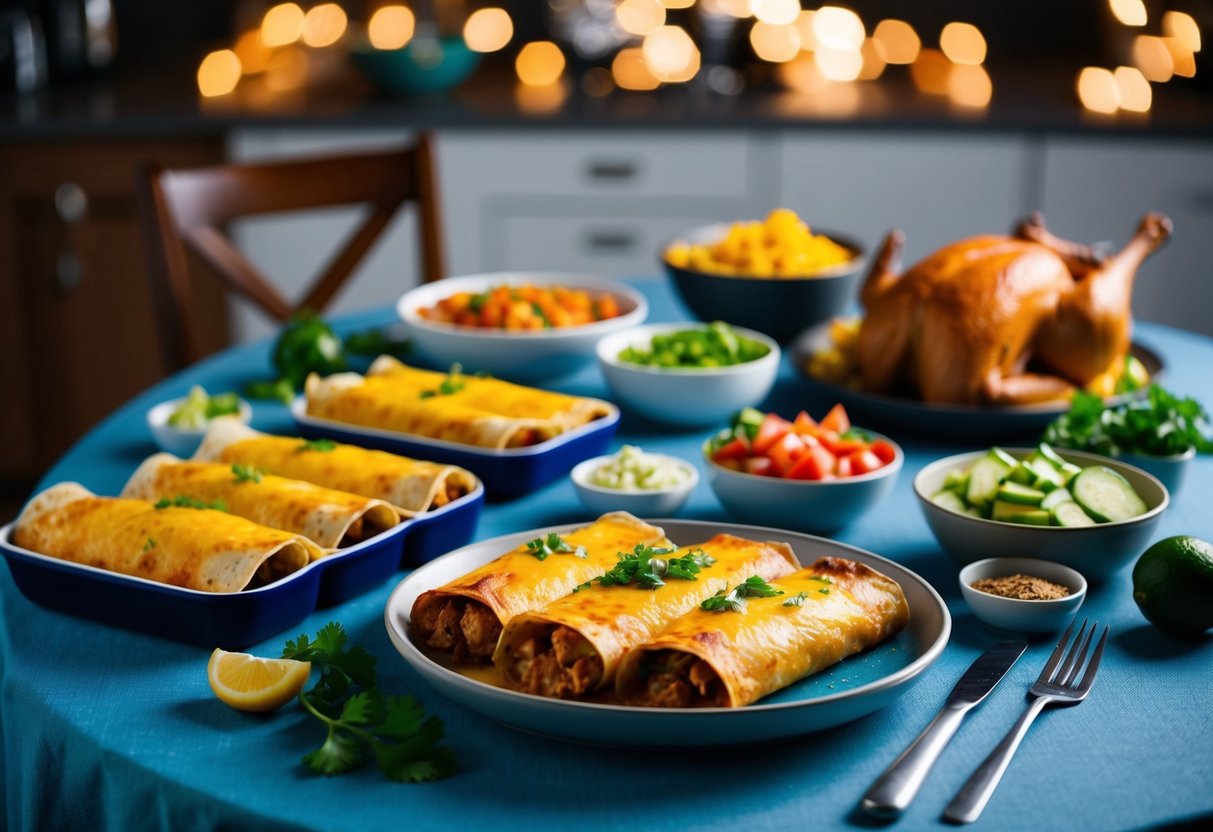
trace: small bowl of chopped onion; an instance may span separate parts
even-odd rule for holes
[[[960,571],[959,580],[962,595],[977,618],[990,625],[1005,630],[1029,633],[1055,632],[1067,625],[1083,603],[1088,583],[1078,571],[1055,562],[1031,558],[989,558],[969,564]]]
[[[676,457],[646,452],[635,446],[624,445],[618,453],[589,459],[575,466],[570,474],[576,493],[585,507],[595,514],[617,511],[625,511],[641,517],[673,516],[684,506],[699,480],[698,471],[692,463]]]
[[[204,388],[195,385],[185,397],[163,402],[151,408],[147,414],[147,423],[157,445],[164,451],[183,458],[192,456],[201,443],[211,420],[222,416],[235,416],[247,425],[251,420],[252,412],[250,405],[234,393],[208,394]]]

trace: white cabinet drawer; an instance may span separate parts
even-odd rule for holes
[[[1131,236],[1141,216],[1152,209],[1166,213],[1174,222],[1174,235],[1166,246],[1141,267],[1134,289],[1133,306],[1135,316],[1213,335],[1213,304],[1210,299],[1209,262],[1213,247],[1213,151],[1207,143],[1118,140],[1059,140],[1050,140],[1046,147],[1043,209],[1050,227],[1061,236],[1087,242],[1112,241],[1117,249]]]
[[[1034,206],[1026,205],[1026,145],[1018,139],[977,136],[956,137],[939,134],[904,134],[893,137],[871,134],[790,136],[782,142],[780,154],[780,203],[799,212],[809,224],[853,236],[873,250],[891,228],[901,228],[906,234],[906,265],[947,243],[976,233],[1007,233],[1015,221]]]
[[[512,194],[668,196],[744,196],[748,189],[750,157],[745,133],[733,133],[708,136],[573,131],[553,134],[444,132],[441,143],[445,187],[468,188],[487,194],[505,195]]]
[[[614,277],[648,275],[660,272],[659,251],[669,240],[695,226],[717,221],[712,217],[638,217],[625,215],[606,217],[549,217],[514,215],[500,218],[490,224],[487,237],[486,264],[490,270],[555,270]]]

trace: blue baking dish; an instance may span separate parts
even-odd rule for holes
[[[472,541],[486,491],[479,483],[474,491],[442,507],[413,517],[378,535],[318,561],[267,586],[236,593],[210,593],[164,584],[39,554],[14,545],[10,539],[13,523],[0,530],[0,552],[4,555],[17,588],[29,600],[48,609],[207,648],[237,649],[252,645],[298,625],[317,608],[341,603],[380,584],[403,566],[419,564]]]
[[[610,414],[533,446],[508,449],[489,449],[392,431],[349,424],[315,417],[306,413],[306,399],[298,396],[291,406],[291,414],[299,433],[308,439],[325,438],[408,456],[461,466],[476,474],[493,497],[509,498],[523,496],[566,476],[578,462],[606,453],[620,420],[620,410],[609,403]]]

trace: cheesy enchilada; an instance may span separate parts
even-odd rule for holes
[[[618,552],[632,550],[637,544],[667,545],[663,530],[620,511],[602,516],[593,523],[552,539],[539,539],[520,546],[445,586],[420,594],[413,606],[411,616],[414,637],[422,644],[460,660],[487,662],[495,649],[503,626],[517,614],[541,607],[570,593],[579,585],[603,573],[616,562]]]
[[[99,497],[77,483],[61,483],[32,498],[14,524],[12,543],[33,552],[136,577],[207,592],[236,592],[265,585],[296,571],[324,553],[314,543],[301,536],[265,527],[217,509],[157,505],[144,500]]]
[[[386,502],[266,473],[253,465],[183,461],[169,454],[157,454],[146,460],[127,482],[121,496],[152,501],[184,495],[206,503],[222,501],[231,513],[269,527],[305,536],[326,549],[337,549],[360,542],[395,526],[402,520],[400,512]]]
[[[194,460],[250,465],[271,474],[387,502],[407,514],[439,507],[474,490],[478,481],[470,472],[455,466],[411,459],[393,454],[325,440],[313,441],[265,434],[248,427],[235,418],[220,418],[212,422]]]
[[[836,557],[826,557],[794,574],[769,583],[782,594],[746,600],[743,611],[696,609],[672,622],[666,629],[625,656],[616,677],[616,692],[625,703],[653,707],[741,707],[878,643],[899,631],[910,619],[904,592],[895,581],[860,563]]]
[[[505,627],[494,656],[494,663],[509,684],[528,693],[565,698],[582,697],[612,682],[617,666],[628,650],[657,634],[669,622],[686,613],[727,585],[757,574],[768,580],[788,575],[800,566],[788,544],[755,542],[723,533],[700,545],[666,552],[660,550],[643,565],[660,583],[631,580],[626,584],[591,582],[541,608],[515,616]],[[681,561],[691,567],[676,573],[671,566]]]

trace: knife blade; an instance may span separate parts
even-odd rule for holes
[[[921,787],[931,769],[969,711],[984,700],[1026,650],[1026,640],[1010,640],[994,645],[975,660],[956,683],[940,711],[928,726],[876,780],[861,800],[861,806],[867,812],[882,817],[896,816],[906,809]]]

